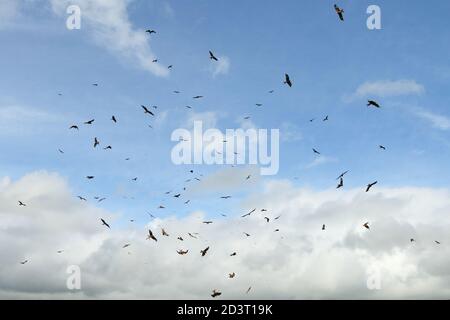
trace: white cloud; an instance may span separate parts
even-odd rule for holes
[[[362,187],[357,190],[326,190],[321,192],[295,188],[287,181],[269,181],[262,192],[255,193],[244,201],[234,217],[215,219],[212,225],[202,224],[205,213],[195,212],[188,216],[154,220],[149,225],[158,237],[158,242],[144,240],[147,232],[144,226],[128,226],[120,221],[118,217],[74,198],[66,181],[56,174],[37,172],[13,182],[9,179],[0,179],[0,260],[0,298],[48,298],[71,299],[77,298],[172,299],[208,299],[212,288],[222,290],[222,299],[349,299],[448,298],[450,273],[450,238],[449,229],[450,190],[411,188],[384,189],[380,186],[366,194]],[[73,292],[66,289],[66,267],[73,264],[81,266],[81,291]],[[373,267],[378,267],[382,290],[368,290],[366,283]],[[99,217],[106,217],[113,227],[109,231],[99,223]],[[241,214],[253,208],[258,210],[246,218],[240,218]],[[205,257],[201,257],[199,251],[209,245],[211,250]],[[180,256],[175,251],[181,249],[189,249],[187,256]],[[167,230],[171,237],[161,237],[160,226]],[[186,232],[199,232],[198,239],[190,238]],[[236,279],[228,279],[228,272],[236,272]],[[28,207],[19,207],[16,202],[21,199]],[[367,220],[372,230],[361,227]],[[18,262],[24,259],[30,260],[24,266]],[[244,293],[250,285],[253,289],[248,295]],[[122,249],[124,243],[131,243],[130,248]],[[185,241],[176,240],[176,236],[183,236]],[[237,251],[237,256],[231,258],[230,253]],[[251,236],[246,238],[242,233],[247,231]],[[55,252],[61,249],[66,250],[61,255]],[[264,220],[264,215],[271,219],[269,223]],[[326,231],[321,230],[322,224],[326,224]],[[434,244],[434,240],[439,240],[441,245]]]
[[[149,45],[149,36],[142,29],[134,29],[128,17],[127,7],[129,0],[80,0],[76,2],[81,8],[82,29],[85,23],[90,27],[89,32],[94,38],[97,43],[118,55],[131,61],[136,60],[142,68],[158,76],[167,76],[169,73],[167,68],[157,63],[151,61],[156,58]],[[69,0],[50,0],[53,10],[60,15],[65,16],[67,7],[73,3]]]
[[[439,129],[443,130],[447,130],[450,129],[450,119],[447,117],[430,112],[424,110],[420,110],[415,113],[418,117],[419,117],[431,123],[432,126]]]
[[[219,56],[217,57],[219,61],[212,61],[211,64],[210,69],[214,78],[219,75],[224,75],[228,74],[231,64],[231,63],[230,59],[226,56]]]
[[[320,156],[316,156],[314,160],[307,165],[306,168],[308,169],[322,165],[329,163],[336,162],[337,160],[336,158],[319,155]]]
[[[424,93],[425,89],[423,85],[419,84],[414,80],[403,79],[394,81],[388,80],[384,80],[372,82],[366,82],[359,86],[353,94],[344,98],[349,101],[359,98],[369,98],[374,96],[381,97],[395,96],[410,95],[420,95]]]
[[[15,0],[2,0],[0,3],[0,29],[1,29],[6,26],[19,14],[19,1]]]
[[[302,134],[298,126],[288,122],[284,122],[281,126],[280,131],[280,137],[282,141],[287,141],[285,142],[293,141],[297,141],[302,140]]]

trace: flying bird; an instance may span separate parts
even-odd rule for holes
[[[186,251],[181,250],[177,250],[177,253],[181,255],[183,255],[187,254],[189,250],[184,250]]]
[[[247,289],[246,294],[248,294],[249,293],[252,287],[251,286]]]
[[[124,247],[121,248],[126,248],[130,246],[131,244],[128,243],[122,246]]]
[[[104,225],[109,228],[110,228],[110,225],[102,218],[100,219],[102,223],[102,225]]]
[[[213,60],[218,61],[218,60],[214,55],[211,50],[210,52],[209,50],[210,59]]]
[[[79,130],[79,127],[77,125],[73,125],[68,128],[70,129],[74,129]]]
[[[328,121],[329,119],[328,120],[328,115],[322,120],[324,121]]]
[[[335,179],[338,180],[344,177],[344,175],[348,173],[350,171],[346,171],[342,173]]]
[[[94,148],[98,146],[96,145],[99,145],[99,142],[96,136],[94,139]]]
[[[194,95],[193,99],[199,99],[204,97],[200,95],[199,95],[195,96]]]
[[[377,182],[376,180],[375,182],[371,183],[368,184],[366,190],[367,193],[371,188],[373,186],[378,183]]]
[[[372,106],[377,108],[381,108],[379,104],[376,102],[372,100],[368,100],[367,106]]]
[[[250,237],[250,234],[249,234],[245,232],[242,233],[244,234],[248,237]]]
[[[435,240],[436,245],[437,244],[442,244],[440,242]]]
[[[231,196],[221,196],[222,199],[227,199],[231,198]]]
[[[214,222],[212,221],[203,221],[204,224],[211,224]]]
[[[87,199],[81,196],[77,196],[80,200],[85,201],[87,201]]]
[[[167,236],[168,238],[169,235],[164,229],[163,227],[162,229],[162,234],[163,236]]]
[[[85,177],[89,180],[94,179],[94,176],[87,176]]]
[[[110,149],[109,150],[113,148],[109,145],[106,147],[102,149],[106,150]]]
[[[146,106],[142,105],[140,106],[144,109],[144,113],[147,114],[147,113],[153,116],[154,116],[154,113],[149,110],[148,109]]]
[[[183,241],[184,241],[182,237],[178,236],[180,237],[177,237],[178,240]]]
[[[149,230],[149,235],[147,236],[147,240],[153,239],[151,240],[157,241],[157,239],[154,235],[150,229]]]
[[[20,262],[20,264],[24,265],[25,264],[29,261],[27,260],[23,260],[25,261]]]
[[[215,298],[216,297],[221,295],[222,293],[218,291],[215,289],[212,291],[211,297]]]
[[[117,121],[114,115],[113,115],[111,119],[114,123],[117,123]]]
[[[22,202],[22,201],[18,201],[20,207],[21,206],[25,206],[27,205]]]
[[[150,35],[152,34],[156,34],[156,31],[151,29],[147,29],[149,30],[144,31]]]
[[[340,188],[344,186],[343,178],[341,176],[339,183],[336,188],[338,188],[336,189]]]
[[[96,120],[94,119],[90,120],[83,123],[89,125],[91,124]]]
[[[243,218],[250,215],[252,213],[256,210],[256,208],[252,210],[246,214],[245,214],[242,216],[241,217]]]
[[[268,224],[270,220],[268,217],[264,217],[264,220],[265,218]]]
[[[367,222],[363,224],[363,227],[367,228],[365,229],[370,229],[369,224],[369,222]]]
[[[344,21],[344,15],[343,17],[344,10],[340,8],[335,4],[334,3],[334,8],[339,17],[341,21]]]
[[[205,256],[209,249],[209,246],[204,249],[200,251],[200,252],[203,258],[203,256]]]
[[[292,87],[292,83],[288,74],[285,74],[285,79],[284,84],[286,84],[290,87]]]
[[[379,148],[383,150],[386,150],[386,147],[382,146],[384,145],[379,145]]]
[[[325,224],[323,224],[322,229],[323,230],[325,230],[326,227]]]
[[[234,253],[230,254],[230,256],[236,256],[238,254],[236,252],[232,252]]]
[[[314,148],[312,149],[314,153],[320,155],[321,153],[315,149]]]
[[[229,278],[234,278],[235,276],[235,272],[231,272],[233,273],[229,273]]]

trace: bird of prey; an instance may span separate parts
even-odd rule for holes
[[[367,106],[372,106],[378,108],[380,108],[380,105],[376,102],[372,100],[368,100]]]
[[[259,107],[263,106],[262,105],[261,103],[256,103],[255,105]]]
[[[77,196],[80,200],[85,201],[87,201],[87,199],[81,196]]]
[[[94,179],[94,176],[87,176],[85,177],[89,180]]]
[[[218,61],[218,60],[214,55],[211,50],[210,52],[209,50],[210,59],[213,60]]]
[[[62,154],[64,154],[64,151],[60,149],[57,150]]]
[[[212,221],[203,221],[204,224],[211,224],[214,222]]]
[[[344,10],[340,8],[335,4],[334,3],[334,8],[339,17],[341,21],[344,21],[344,15],[343,17]]]
[[[268,217],[264,217],[264,220],[265,218],[268,224],[270,220]]]
[[[242,217],[241,215],[242,218],[248,216],[256,210],[256,208],[252,210],[246,214],[245,213]]]
[[[369,224],[369,222],[367,222],[363,224],[363,227],[367,228],[365,229],[370,229]]]
[[[110,225],[102,218],[100,219],[102,223],[102,225],[104,225],[109,228],[110,228]]]
[[[324,121],[328,121],[329,119],[328,120],[328,115],[322,120]]]
[[[24,265],[25,264],[29,261],[27,260],[23,260],[25,261],[20,262],[20,264]]]
[[[181,194],[177,194],[172,197],[178,198],[182,195]]]
[[[85,122],[83,123],[89,125],[92,124],[95,120],[96,119],[91,119],[91,120]]]
[[[99,142],[96,136],[94,139],[94,149],[98,144],[99,146]]]
[[[383,150],[386,150],[386,147],[382,146],[384,145],[379,145],[379,148]]]
[[[106,147],[102,149],[107,150],[109,149],[110,150],[113,148],[109,145]]]
[[[376,180],[375,182],[371,183],[368,184],[366,190],[367,193],[371,188],[373,186],[378,183],[377,182]]]
[[[238,254],[236,252],[232,252],[234,253],[230,254],[230,256],[236,256]]]
[[[73,125],[68,128],[70,129],[74,129],[79,130],[79,127],[77,125]]]
[[[147,113],[153,116],[154,116],[154,113],[149,110],[148,109],[146,106],[142,105],[140,106],[144,109],[144,113],[147,114]]]
[[[286,84],[290,87],[292,87],[292,83],[288,74],[285,74],[285,79],[284,84]]]
[[[235,272],[231,272],[233,273],[229,273],[229,278],[234,278],[235,276]]]
[[[215,298],[216,297],[221,295],[222,293],[218,291],[215,289],[212,291],[211,297]]]
[[[339,183],[336,188],[338,189],[339,188],[343,187],[344,184],[343,179],[341,176]]]
[[[130,246],[131,244],[128,243],[122,246],[124,247],[121,248],[126,248]]]
[[[162,230],[162,235],[165,236],[169,236],[169,235],[164,229],[163,227]]]
[[[193,99],[199,99],[204,97],[200,95],[199,95],[195,96],[194,95]]]
[[[149,235],[147,236],[147,240],[153,239],[151,240],[157,241],[157,239],[154,235],[150,229],[149,230]]]
[[[442,244],[440,242],[435,240],[436,245],[437,244]]]
[[[25,206],[27,205],[22,202],[22,201],[18,201],[20,207],[21,206]]]
[[[144,31],[150,35],[151,34],[156,34],[156,31],[151,29],[147,29],[149,30]]]
[[[177,253],[181,255],[183,255],[187,254],[189,250],[184,250],[186,251],[181,250],[177,250]]]
[[[221,196],[222,199],[227,199],[231,198],[231,196]]]
[[[321,153],[315,149],[314,148],[312,149],[314,153],[320,155]]]
[[[345,177],[343,176],[349,172],[347,171],[344,172],[337,177],[336,180],[340,180],[338,179]]]
[[[182,237],[180,236],[176,238],[179,239],[177,240],[184,241]]]
[[[113,115],[111,119],[115,124],[117,121],[114,115]]]
[[[202,254],[200,255],[205,256],[209,249],[209,246],[204,249],[199,252]]]
[[[323,224],[322,229],[323,230],[325,230],[326,227],[325,224]]]
[[[250,234],[249,234],[245,232],[242,232],[248,237],[250,237]]]

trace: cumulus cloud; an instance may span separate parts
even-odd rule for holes
[[[370,82],[366,82],[362,84],[358,87],[354,93],[349,96],[345,97],[345,99],[350,101],[355,99],[371,97],[375,96],[380,97],[399,96],[408,95],[419,95],[424,94],[425,90],[424,86],[418,83],[414,80],[401,79],[393,81],[389,80],[385,80]]]
[[[443,130],[449,130],[450,128],[450,120],[448,117],[436,114],[428,111],[423,110],[419,110],[414,114],[419,117],[427,121],[435,128]]]
[[[75,3],[81,8],[82,29],[85,22],[90,27],[89,32],[94,38],[97,43],[114,53],[130,61],[137,61],[142,68],[158,76],[168,76],[168,69],[158,63],[151,62],[156,58],[150,47],[148,35],[141,29],[135,29],[129,19],[127,10],[128,0],[79,0]],[[71,0],[50,0],[54,12],[61,15],[66,15],[66,10],[68,6],[74,4]]]
[[[366,298],[385,299],[408,298],[448,298],[450,274],[449,224],[450,190],[421,188],[375,189],[370,193],[364,193],[363,188],[356,190],[326,190],[321,192],[295,187],[286,181],[268,181],[262,191],[254,193],[242,202],[242,208],[258,208],[253,214],[246,218],[240,216],[216,219],[210,226],[201,223],[207,213],[199,211],[186,215],[153,220],[145,226],[120,224],[120,216],[75,200],[65,179],[56,174],[44,172],[35,172],[15,181],[5,178],[0,181],[0,260],[0,298],[49,298],[72,299],[80,298],[169,299],[206,299],[214,288],[221,290],[224,299],[271,299]],[[66,288],[67,266],[76,264],[81,267],[81,291],[71,291]],[[380,290],[368,290],[367,280],[375,275],[380,278]],[[158,242],[145,240],[147,227],[151,228],[158,238]],[[111,222],[112,230],[105,229],[98,221],[99,217],[105,217]],[[199,251],[209,245],[211,251],[204,257],[200,257]],[[189,253],[183,257],[176,253],[176,249],[188,249]],[[169,232],[170,237],[162,237],[160,231],[161,226]],[[18,198],[27,203],[27,207],[17,207]],[[198,233],[198,239],[190,238],[186,232]],[[236,272],[236,278],[228,279],[228,272]],[[371,230],[361,227],[368,220]],[[24,266],[18,262],[24,259],[30,260]],[[244,293],[250,285],[253,290],[248,294]],[[59,249],[65,249],[64,254],[55,253]],[[124,243],[131,243],[130,247],[123,249]],[[268,224],[264,219],[265,215],[271,219]],[[433,240],[440,240],[441,245],[434,244]],[[231,252],[237,252],[236,257],[230,257]],[[322,224],[326,224],[326,231],[321,230]],[[249,233],[251,237],[244,237],[243,232]],[[177,240],[176,236],[182,236],[184,241]]]

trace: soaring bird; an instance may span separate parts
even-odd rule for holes
[[[378,183],[377,182],[376,180],[375,182],[371,183],[368,184],[366,190],[367,193],[371,188],[373,186]]]
[[[177,250],[177,253],[181,255],[183,255],[187,254],[189,250],[184,250],[186,251],[181,250]]]
[[[367,228],[365,229],[370,229],[369,224],[369,222],[367,222],[363,224],[363,227]]]
[[[320,155],[321,153],[315,149],[314,148],[312,149],[314,153]]]
[[[322,120],[324,121],[328,121],[329,120],[328,115]]]
[[[150,229],[149,230],[149,235],[147,236],[147,240],[153,239],[151,240],[157,241],[157,239],[154,235]]]
[[[242,215],[241,217],[243,218],[247,216],[251,215],[251,213],[253,213],[256,209],[256,208],[252,210],[246,214]]]
[[[348,173],[350,171],[346,171],[342,173],[335,179],[338,180],[344,177],[344,175]]]
[[[68,128],[70,129],[74,129],[79,130],[79,127],[77,125],[73,125]]]
[[[338,189],[339,188],[343,187],[344,184],[343,179],[341,176],[339,183],[336,188]]]
[[[169,235],[164,229],[163,227],[162,229],[162,234],[163,236],[167,236],[168,238]]]
[[[122,246],[124,247],[121,248],[126,248],[130,246],[131,244],[128,243]]]
[[[343,17],[344,10],[340,8],[335,4],[334,3],[334,8],[339,17],[341,21],[344,21],[344,15]]]
[[[193,99],[199,99],[204,97],[200,95],[199,95],[195,96],[194,95]]]
[[[384,145],[379,145],[379,148],[383,150],[386,150],[386,147],[382,146]]]
[[[188,232],[188,235],[193,238],[197,239],[197,237],[192,234]]]
[[[114,115],[113,115],[111,119],[115,124],[117,121]]]
[[[372,106],[378,108],[380,108],[380,105],[376,102],[372,100],[368,100],[367,106]]]
[[[260,107],[264,104],[259,103],[254,104],[258,107]]]
[[[437,244],[442,244],[440,242],[435,240],[436,245]]]
[[[147,113],[153,116],[154,116],[154,113],[149,110],[148,109],[146,106],[142,105],[140,106],[144,109],[144,113],[147,114]]]
[[[149,29],[145,31],[146,33],[151,34],[156,34],[156,31],[151,29]]]
[[[235,276],[235,272],[231,272],[233,273],[229,273],[229,278],[234,278]]]
[[[89,125],[92,124],[95,120],[96,119],[91,119],[91,120],[85,122],[83,123]]]
[[[20,207],[21,206],[25,206],[27,205],[22,202],[22,201],[18,201]]]
[[[110,225],[102,218],[100,219],[102,223],[102,225],[104,225],[109,228],[110,228]]]
[[[292,87],[292,83],[288,74],[285,74],[285,79],[284,83],[286,84],[290,87]]]
[[[176,238],[179,239],[177,240],[184,241],[182,237],[180,236]]]
[[[245,232],[242,232],[247,236],[245,237],[250,237],[250,234],[249,234]]]
[[[209,50],[210,59],[213,60],[218,61],[218,60],[214,55],[211,50],[210,52]]]
[[[327,225],[323,224],[322,229],[323,230],[325,230],[326,226]]]
[[[248,294],[252,288],[251,286],[247,289],[246,294]]]
[[[109,144],[107,147],[103,148],[105,150],[111,150],[112,148]]]
[[[264,220],[265,218],[268,224],[270,220],[268,217],[264,217]]]
[[[222,293],[218,291],[215,289],[212,291],[211,297],[215,298],[216,297],[221,295]]]
[[[94,149],[98,144],[99,146],[99,142],[96,136],[94,139]]]
[[[25,264],[29,261],[27,260],[23,260],[25,261],[21,261],[20,264],[24,265]]]
[[[87,201],[87,199],[81,196],[77,196],[80,200],[85,201]]]
[[[178,198],[182,195],[181,194],[177,194],[172,197]]]
[[[221,199],[227,199],[231,198],[231,196],[221,196]]]
[[[212,221],[203,221],[204,224],[211,224],[214,222]]]
[[[200,255],[205,256],[209,249],[209,246],[204,249],[199,252],[202,254]]]
[[[230,256],[236,256],[238,254],[236,252],[232,252],[234,253],[230,254]]]
[[[94,176],[87,176],[85,177],[89,180],[94,179]]]

